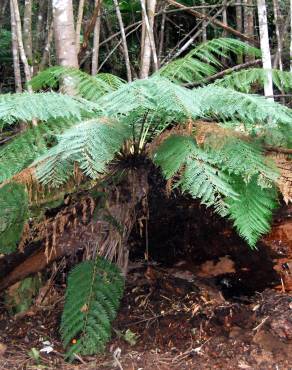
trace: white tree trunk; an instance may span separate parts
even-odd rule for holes
[[[27,57],[29,63],[31,67],[31,73],[33,73],[32,63],[33,63],[32,42],[32,0],[25,0],[24,8],[23,29],[23,41],[25,53]]]
[[[141,4],[144,24],[145,24],[145,30],[144,43],[142,47],[143,53],[141,57],[141,67],[140,78],[148,78],[151,64],[151,56],[153,57],[154,69],[157,70],[158,68],[158,61],[155,44],[153,30],[155,13],[156,5],[156,0],[147,0],[147,10],[145,5],[146,1],[141,0]],[[148,15],[147,13],[148,9]]]
[[[279,56],[277,59],[277,64],[279,64],[279,68],[282,72],[283,69],[282,56],[282,48],[283,50],[282,43],[282,39],[280,29],[282,21],[282,18],[280,12],[279,5],[279,1],[277,0],[273,0],[274,12],[274,16],[276,32],[277,44],[277,51]],[[277,68],[277,65],[274,64],[274,68]]]
[[[93,45],[92,62],[91,73],[92,75],[96,75],[98,70],[99,60],[99,48],[100,36],[101,16],[101,5],[100,8],[99,12],[95,25],[94,32]],[[101,4],[102,2],[102,0],[96,0],[96,7],[100,1]]]
[[[74,29],[73,8],[72,4],[72,0],[52,0],[53,11],[54,27],[55,42],[57,57],[59,65],[64,66],[69,66],[78,68],[78,62],[76,46],[76,35]]]
[[[265,96],[269,96],[273,100],[273,90],[272,71],[272,67],[270,50],[269,41],[268,27],[267,16],[267,11],[266,4],[265,0],[257,0],[258,16],[259,21],[260,43],[261,47],[262,55],[263,68],[267,71],[267,79],[264,85],[264,90]]]
[[[132,76],[130,64],[128,49],[125,32],[124,26],[120,9],[119,5],[118,0],[113,0],[116,9],[116,13],[118,20],[120,28],[122,41],[123,46],[123,50],[125,61],[127,73],[127,78],[128,82],[131,82],[132,80]]]
[[[13,4],[11,0],[10,2],[11,23],[12,47],[13,61],[14,72],[14,75],[16,92],[18,93],[22,92],[21,74],[20,67],[19,52],[17,35],[15,18]]]

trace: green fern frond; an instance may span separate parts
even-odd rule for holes
[[[223,199],[225,197],[231,197],[236,199],[238,195],[233,189],[230,184],[231,180],[228,174],[213,166],[212,161],[212,157],[198,147],[193,138],[185,136],[172,135],[161,144],[154,156],[154,163],[160,167],[165,177],[169,179],[177,174],[176,186],[180,186],[183,191],[188,193],[194,198],[200,199],[202,203],[208,206],[213,206],[220,215],[225,216],[227,212]]]
[[[258,180],[262,185],[273,184],[277,179],[279,174],[275,164],[271,161],[265,158],[263,149],[259,143],[255,141],[245,140],[235,136],[226,136],[218,138],[217,134],[212,134],[204,141],[204,150],[208,152],[210,157],[212,158],[212,162],[220,167],[224,171],[231,174],[239,175],[247,182],[256,175],[258,176]]]
[[[31,80],[30,84],[34,90],[40,90],[46,88],[57,89],[64,79],[71,79],[79,95],[85,99],[92,101],[96,101],[100,97],[117,89],[123,84],[122,80],[115,76],[110,74],[104,74],[92,76],[78,69],[71,67],[55,66],[47,69],[41,72]]]
[[[118,116],[121,115],[126,115],[134,111],[142,110],[140,111],[162,112],[166,115],[171,115],[175,118],[180,116],[180,118],[187,117],[197,117],[200,112],[194,99],[191,91],[174,84],[167,79],[159,76],[155,76],[148,79],[142,80],[137,80],[129,84],[123,86],[118,90],[99,99],[98,104],[104,108],[108,113],[110,115]]]
[[[218,39],[214,39],[201,44],[195,48],[184,57],[171,62],[163,67],[158,72],[158,74],[171,80],[177,83],[192,83],[203,79],[216,73],[218,69],[221,65],[220,58],[229,58],[230,53],[234,55],[241,54],[245,54],[259,56],[261,51],[239,40],[228,38],[220,38]]]
[[[246,94],[230,89],[210,85],[205,87],[193,90],[193,95],[197,104],[200,108],[202,116],[221,121],[227,120],[233,120],[236,125],[241,121],[241,127],[247,129],[245,130],[256,132],[257,129],[262,128],[268,124],[270,125],[285,124],[291,127],[292,117],[292,110],[277,103],[268,100],[264,97],[257,95]]]
[[[78,163],[80,168],[86,176],[94,179],[104,173],[107,164],[113,159],[115,155],[121,148],[125,140],[131,136],[131,132],[128,126],[117,122],[106,122],[96,119],[93,119],[83,122],[66,131],[64,134],[57,136],[58,144],[52,148],[45,154],[39,158],[33,165],[37,165],[36,174],[41,183],[50,185],[57,187],[66,182],[73,174],[73,169],[74,163]]]
[[[64,310],[62,315],[61,328],[60,328],[63,344],[68,350],[67,357],[72,360],[74,359],[74,354],[91,355],[104,350],[105,345],[111,337],[111,324],[116,315],[123,293],[124,287],[124,280],[119,269],[113,264],[102,258],[98,257],[96,261],[87,261],[81,263],[70,272],[69,276]],[[75,343],[72,343],[73,338]]]
[[[264,189],[259,186],[255,175],[250,182],[246,183],[240,178],[237,178],[234,184],[234,189],[241,195],[237,200],[230,198],[225,200],[229,207],[230,218],[233,222],[238,232],[247,242],[251,247],[255,247],[256,243],[261,236],[270,230],[270,224],[273,210],[277,204],[277,191],[273,188],[266,188]]]
[[[262,88],[268,79],[268,75],[270,71],[262,68],[251,68],[232,73],[228,75],[221,79],[218,79],[214,84],[214,85],[227,88],[231,88],[241,92],[248,93],[252,92],[254,88],[258,89],[260,87]],[[273,83],[280,91],[291,92],[292,88],[292,75],[290,72],[273,69],[272,72]]]
[[[73,98],[69,96],[51,92],[49,93],[39,93],[31,94],[27,93],[15,94],[4,94],[0,95],[0,129],[7,125],[20,121],[24,121],[29,122],[35,119],[46,121],[50,119],[60,118],[75,119],[80,119],[83,114],[92,114],[101,110],[97,105],[83,99]]]
[[[11,142],[0,148],[0,182],[7,180],[28,166],[38,157],[44,154],[54,143],[54,136],[63,132],[67,129],[81,122],[78,121],[62,119],[55,120],[50,120],[46,122],[41,122],[35,127],[30,128],[20,134],[14,139]]]
[[[28,215],[28,198],[24,186],[14,183],[10,183],[0,188],[0,254],[2,253],[6,254],[15,251],[22,234],[24,225],[27,219]]]

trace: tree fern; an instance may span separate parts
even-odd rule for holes
[[[160,69],[159,74],[177,83],[189,83],[201,80],[216,73],[218,68],[222,67],[220,59],[223,57],[226,58],[232,53],[233,55],[242,54],[250,54],[258,56],[260,55],[260,51],[239,40],[228,38],[217,38],[219,39],[214,39],[201,44],[195,48],[184,57],[171,62]]]
[[[57,89],[64,78],[70,78],[73,82],[79,95],[84,98],[91,101],[96,101],[100,97],[119,88],[123,83],[124,81],[115,76],[110,74],[103,74],[92,76],[75,68],[59,66],[54,66],[43,71],[33,78],[30,83],[34,90],[38,90],[46,88],[50,88]]]
[[[241,195],[237,200],[230,198],[225,200],[229,207],[230,218],[233,222],[238,232],[247,242],[251,247],[255,247],[256,243],[261,236],[270,230],[270,223],[272,216],[272,212],[276,205],[277,193],[274,188],[266,188],[264,189],[259,186],[255,175],[248,183],[244,182],[241,178],[236,178],[234,182],[234,189]]]
[[[98,257],[95,261],[89,261],[83,262],[73,269],[69,275],[64,309],[60,329],[63,343],[68,349],[67,355],[70,359],[74,359],[74,354],[91,355],[104,350],[105,345],[111,337],[111,324],[116,315],[123,292],[124,286],[124,280],[119,269],[113,264],[102,258]]]
[[[0,253],[10,253],[15,251],[18,242],[22,234],[24,225],[27,219],[28,215],[28,208],[27,195],[24,186],[19,184],[11,183],[0,188]]]
[[[234,89],[241,92],[248,93],[255,89],[262,88],[266,82],[268,78],[269,71],[265,69],[261,68],[251,68],[232,73],[228,75],[221,79],[218,79],[214,84],[217,86]],[[282,71],[273,68],[272,73],[273,82],[280,91],[291,92],[292,88],[292,76],[290,72]]]

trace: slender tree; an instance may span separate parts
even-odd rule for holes
[[[101,19],[101,15],[102,9],[103,8],[99,7],[99,13],[97,18],[96,21],[94,29],[93,47],[92,60],[92,66],[91,71],[92,75],[96,75],[97,71],[98,71],[99,57],[99,49],[100,35]],[[96,0],[96,5],[97,7],[99,3],[102,3],[102,0]]]
[[[244,8],[244,33],[250,38],[254,38],[254,12],[253,7],[254,1],[252,0],[243,0]],[[254,60],[254,57],[251,55],[247,55],[245,59],[246,61],[250,61]]]
[[[85,0],[80,0],[79,3],[77,19],[76,26],[76,46],[77,54],[79,53],[80,47],[80,38],[82,22],[84,10]]]
[[[58,63],[63,66],[78,67],[78,61],[76,47],[76,36],[74,28],[73,9],[72,0],[52,0],[53,9],[54,29],[55,41]]]
[[[23,27],[23,43],[26,56],[29,64],[31,68],[31,72],[33,73],[33,68],[32,66],[33,62],[32,41],[32,0],[25,0],[24,8]]]
[[[274,14],[274,19],[276,32],[277,44],[277,55],[278,53],[277,64],[279,65],[279,69],[282,71],[283,70],[282,53],[283,48],[282,41],[282,37],[280,27],[281,29],[282,17],[280,11],[279,5],[279,1],[277,0],[273,0]],[[274,65],[275,68],[277,68],[277,65]]]
[[[10,1],[11,22],[12,46],[13,62],[14,71],[14,75],[16,92],[22,92],[21,74],[20,67],[19,53],[18,46],[18,42],[17,35],[15,18],[13,4],[11,0]]]
[[[263,68],[267,70],[267,81],[265,82],[264,89],[265,96],[267,96],[273,99],[273,90],[272,67],[270,50],[269,39],[268,28],[267,13],[266,0],[257,0],[258,17],[259,21],[260,43],[261,47],[262,55]]]

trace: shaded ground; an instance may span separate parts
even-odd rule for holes
[[[108,344],[105,355],[83,358],[79,357],[73,365],[64,362],[64,353],[58,333],[64,294],[68,261],[63,265],[59,262],[49,273],[55,276],[54,284],[44,287],[45,297],[38,296],[33,307],[23,315],[9,316],[4,306],[0,308],[0,369],[78,369],[169,370],[241,369],[264,370],[292,370],[292,225],[291,221],[292,211],[275,218],[274,232],[265,240],[268,246],[260,245],[258,251],[251,251],[232,230],[227,222],[220,219],[210,211],[187,199],[173,197],[168,199],[165,193],[153,192],[149,200],[149,223],[144,219],[138,220],[129,242],[132,252],[130,269],[125,293],[118,316],[114,324],[112,341]],[[144,261],[145,250],[151,258],[148,266]],[[38,352],[49,346],[53,347],[52,353]]]
[[[43,303],[43,307],[30,310],[25,317],[11,318],[3,310],[0,319],[2,354],[0,362],[1,369],[143,369],[267,369],[287,370],[292,368],[292,297],[269,289],[251,298],[242,298],[243,302],[232,302],[224,299],[213,278],[197,278],[190,272],[183,271],[178,267],[165,269],[157,266],[147,267],[140,263],[132,264],[126,291],[118,317],[115,322],[113,338],[107,347],[106,355],[93,358],[81,358],[74,364],[66,364],[63,359],[63,352],[58,335],[58,327],[63,303],[61,298],[62,286],[52,290]],[[44,341],[49,341],[55,350],[49,354],[42,353],[38,364],[29,354],[32,348],[39,350],[45,347]],[[135,335],[132,345],[125,340],[125,330]]]

